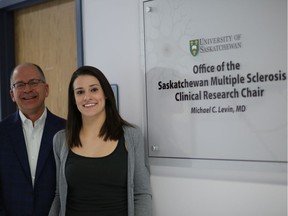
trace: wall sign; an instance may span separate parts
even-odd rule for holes
[[[144,14],[144,29],[145,55],[147,140],[149,147],[149,157],[155,157],[236,160],[287,162],[287,0],[281,0],[185,0],[155,0],[143,2]]]

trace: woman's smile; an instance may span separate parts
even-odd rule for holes
[[[90,103],[88,104],[87,104],[82,105],[86,108],[88,108],[96,106],[96,103]]]

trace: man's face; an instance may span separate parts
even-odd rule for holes
[[[18,107],[23,113],[27,117],[30,115],[34,115],[43,112],[45,107],[45,99],[48,95],[49,91],[49,87],[48,84],[44,83],[41,79],[40,73],[34,65],[24,65],[15,69],[13,73],[12,80],[12,84],[16,84],[11,88],[10,93],[12,100],[16,103]],[[30,84],[29,86],[28,81]]]

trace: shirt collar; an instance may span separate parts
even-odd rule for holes
[[[40,117],[40,118],[35,121],[34,124],[35,125],[39,125],[39,124],[43,125],[45,121],[47,114],[47,108],[45,108],[43,113]],[[32,121],[26,117],[21,110],[19,110],[19,114],[22,122],[24,124],[25,122]]]

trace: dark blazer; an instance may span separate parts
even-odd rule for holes
[[[39,153],[34,184],[34,189],[33,189],[25,140],[22,128],[22,123],[18,111],[6,118],[0,122],[0,216],[8,215],[11,216],[44,216],[48,215],[55,193],[56,178],[55,163],[53,151],[53,138],[56,132],[57,132],[65,127],[65,120],[54,115],[47,108],[47,116],[43,132]]]

